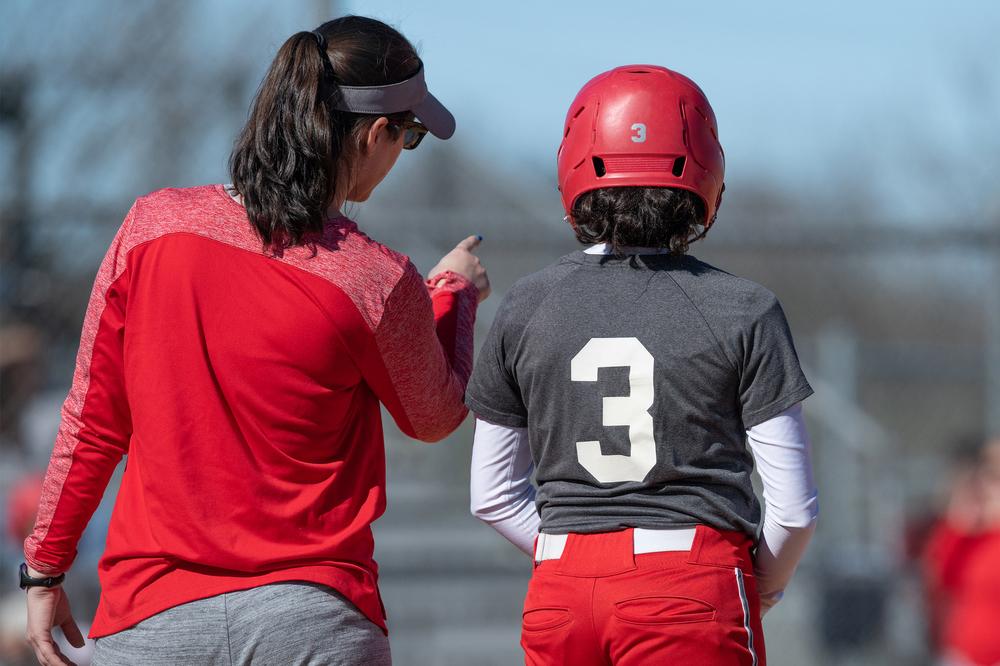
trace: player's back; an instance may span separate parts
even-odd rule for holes
[[[577,252],[518,282],[505,299],[482,353],[498,355],[492,372],[476,373],[467,400],[479,417],[512,427],[527,426],[538,486],[538,506],[544,532],[603,532],[629,527],[659,528],[702,524],[754,534],[761,513],[749,479],[754,462],[745,444],[745,429],[764,421],[806,397],[811,392],[799,369],[783,313],[772,292],[685,255],[651,254],[620,257]]]

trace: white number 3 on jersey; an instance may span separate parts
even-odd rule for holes
[[[648,411],[654,403],[653,373],[654,369],[654,358],[637,338],[592,338],[571,361],[571,381],[593,382],[598,380],[598,369],[602,367],[629,367],[630,396],[603,397],[603,426],[629,426],[630,455],[604,455],[599,441],[576,442],[579,463],[600,483],[641,482],[656,464],[656,450],[653,435],[653,420]]]

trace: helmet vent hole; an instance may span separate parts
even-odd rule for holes
[[[604,160],[596,156],[592,158],[595,171],[597,177],[601,177],[605,176],[607,172]]]
[[[574,113],[573,118],[574,119],[578,117],[582,114],[586,107],[582,106]]]
[[[682,176],[685,164],[686,159],[685,155],[677,158],[674,162],[672,170],[672,174],[678,178]]]
[[[648,74],[651,72],[648,70],[628,70],[629,73],[636,74]]]

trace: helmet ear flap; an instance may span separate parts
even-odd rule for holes
[[[715,221],[717,217],[718,212],[720,208],[724,193],[726,188],[725,183],[723,183],[720,189],[715,205],[712,217],[709,221],[705,228],[706,232]]]
[[[725,183],[723,183],[718,194],[712,214],[710,219],[708,219],[697,239],[703,238],[714,224],[717,218],[718,212],[721,206],[724,190],[725,192]]]

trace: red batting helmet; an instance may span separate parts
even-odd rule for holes
[[[713,222],[722,197],[724,174],[724,154],[719,141],[715,115],[705,95],[695,83],[681,74],[660,66],[632,65],[617,68],[591,79],[576,96],[566,117],[563,140],[557,154],[559,188],[565,210],[571,214],[576,198],[585,192],[608,187],[635,186],[680,188],[697,194],[705,203],[707,227]]]

